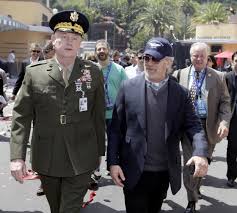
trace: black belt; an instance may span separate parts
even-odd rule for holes
[[[59,115],[59,122],[62,126],[63,125],[74,123],[77,123],[88,119],[88,114],[86,112],[80,113],[80,116],[79,113],[76,113],[72,115],[67,115],[63,114]]]

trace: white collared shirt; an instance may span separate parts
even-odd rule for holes
[[[125,67],[125,71],[128,78],[129,79],[136,77],[136,76],[141,74],[143,71],[141,70],[139,70],[138,65],[133,66],[135,65],[131,65],[127,67]]]

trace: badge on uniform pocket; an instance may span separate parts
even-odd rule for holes
[[[83,98],[79,98],[79,110],[80,112],[87,111],[88,110],[87,103],[87,98],[85,97]]]

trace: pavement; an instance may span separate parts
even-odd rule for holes
[[[7,120],[0,120],[0,213],[50,213],[49,207],[47,202],[45,196],[36,197],[36,192],[40,184],[39,180],[28,180],[23,183],[25,184],[20,184],[11,177],[9,169],[9,145],[10,135],[11,119]],[[207,213],[237,213],[237,182],[234,188],[230,188],[226,186],[226,157],[225,159],[227,142],[228,141],[224,140],[217,145],[213,155],[214,156],[212,164],[209,168],[208,175],[204,178],[201,192],[203,195],[203,199],[198,201],[197,208],[198,212]],[[94,199],[86,208],[82,209],[81,213],[126,213],[124,203],[122,189],[114,185],[110,176],[107,175],[105,158],[103,159],[101,167],[102,176],[99,188]],[[183,185],[181,189],[175,196],[171,194],[170,189],[168,192],[167,198],[164,202],[161,213],[166,212],[183,213],[187,205],[186,192]],[[4,116],[11,116],[14,102],[10,100],[8,106],[4,110]],[[10,79],[10,84],[6,94],[10,97],[15,79]],[[29,156],[30,154],[28,150],[26,160],[28,168],[30,169]],[[89,198],[90,190],[85,197],[86,202]]]

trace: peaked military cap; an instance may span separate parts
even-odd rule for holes
[[[49,26],[54,32],[58,30],[60,31],[67,32],[72,32],[77,33],[83,36],[88,30],[89,28],[89,22],[85,15],[81,13],[74,10],[65,10],[53,15],[49,22]]]

